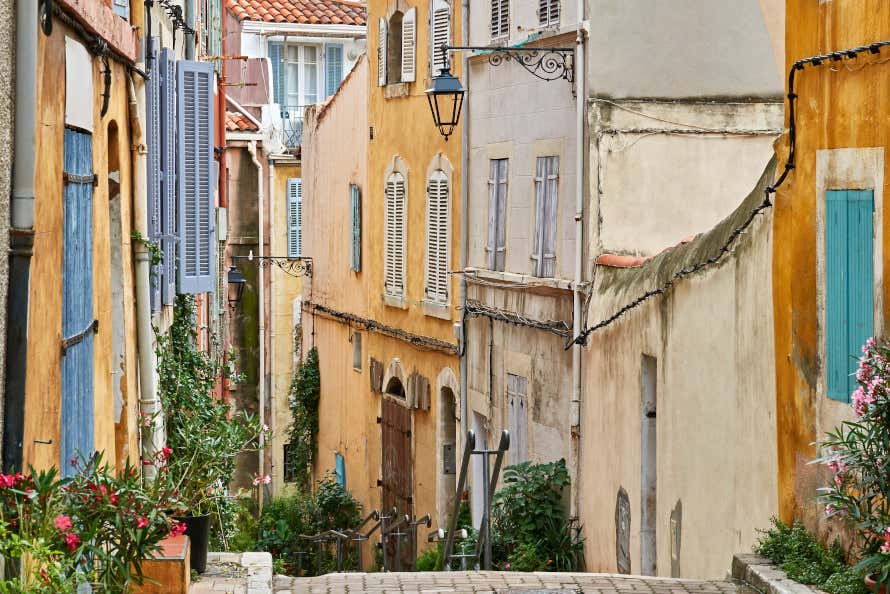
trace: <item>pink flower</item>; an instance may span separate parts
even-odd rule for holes
[[[67,548],[71,551],[76,549],[80,543],[80,538],[75,534],[70,532],[65,534],[65,543]]]
[[[142,529],[148,526],[149,523],[147,519],[143,517],[139,517],[136,521],[136,528],[138,529]]]
[[[10,474],[0,474],[0,487],[13,487],[16,483],[15,476]]]
[[[187,527],[183,522],[177,521],[173,521],[169,532],[169,536],[172,537],[178,536],[186,532]]]
[[[54,523],[55,527],[62,532],[66,532],[72,528],[72,523],[70,517],[67,515],[60,515],[55,518]]]
[[[841,487],[843,483],[842,475],[838,474],[834,476],[834,481],[837,487]]]
[[[258,486],[261,484],[271,484],[271,478],[268,474],[261,477],[255,474],[252,482],[254,486]]]

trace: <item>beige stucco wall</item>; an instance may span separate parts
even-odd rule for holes
[[[750,550],[756,538],[755,530],[768,525],[769,517],[777,512],[776,416],[771,283],[771,214],[767,210],[742,237],[732,255],[718,265],[676,283],[664,296],[653,298],[593,335],[585,351],[581,470],[581,518],[584,526],[587,567],[592,571],[616,571],[615,501],[620,486],[628,491],[631,508],[630,542],[631,574],[640,572],[641,462],[641,359],[643,354],[657,358],[657,574],[671,575],[670,511],[682,501],[680,572],[681,577],[724,578],[734,552]],[[599,268],[588,320],[595,323],[645,291],[640,282],[627,282],[627,271]]]

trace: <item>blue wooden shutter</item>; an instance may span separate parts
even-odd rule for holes
[[[176,148],[177,144],[176,129],[176,64],[174,52],[168,48],[161,50],[157,71],[160,76],[161,111],[160,118],[161,160],[161,244],[163,259],[160,282],[162,304],[174,304],[176,289],[176,244],[178,239],[176,233]]]
[[[272,70],[272,81],[273,101],[282,107],[285,103],[285,83],[284,78],[285,70],[283,61],[284,59],[284,50],[282,42],[270,42],[268,48],[268,53]]]
[[[161,143],[161,78],[160,55],[156,48],[156,40],[150,40],[152,68],[146,91],[147,137],[147,177],[148,193],[147,197],[148,227],[148,239],[155,243],[159,242],[162,234],[161,167],[162,158]],[[151,267],[150,299],[152,312],[160,310],[161,298],[162,270],[160,264]]]
[[[179,239],[177,268],[179,293],[194,294],[214,291],[215,264],[214,192],[213,182],[214,162],[213,94],[214,76],[212,64],[194,61],[179,61],[177,87],[178,144],[177,149],[177,212]]]
[[[287,182],[288,214],[288,239],[287,244],[288,258],[295,259],[302,257],[302,182],[301,178],[290,178]]]
[[[352,221],[352,269],[356,272],[360,272],[362,255],[361,244],[361,198],[360,189],[356,184],[350,185]]]
[[[64,170],[66,177],[63,193],[64,210],[62,292],[62,374],[61,433],[60,453],[62,473],[68,477],[75,472],[70,462],[79,452],[88,457],[94,450],[94,386],[93,333],[97,327],[93,314],[93,200],[92,135],[70,129],[64,129]]]
[[[113,0],[112,4],[115,13],[127,20],[129,19],[129,0]]]
[[[325,58],[326,68],[325,72],[326,80],[326,96],[332,96],[337,90],[343,77],[343,48],[342,44],[325,44]]]
[[[854,375],[861,347],[874,332],[873,195],[872,190],[828,190],[826,194],[826,219],[825,242],[826,274],[826,359],[828,398],[848,402],[856,386]]]
[[[345,488],[346,484],[346,479],[345,462],[344,458],[341,454],[337,453],[335,455],[335,475],[337,483]]]

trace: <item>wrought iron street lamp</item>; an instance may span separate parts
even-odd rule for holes
[[[239,269],[235,266],[231,265],[228,270],[227,274],[228,294],[228,300],[229,306],[233,309],[237,307],[241,301],[246,283],[246,279]]]
[[[458,124],[465,91],[458,78],[451,74],[446,56],[444,66],[438,75],[432,79],[432,85],[426,92],[433,119],[435,124],[446,141]],[[445,50],[443,45],[443,55]]]

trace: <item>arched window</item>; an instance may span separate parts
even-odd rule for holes
[[[405,297],[405,233],[406,199],[405,178],[401,172],[395,171],[388,176],[385,186],[385,234],[384,291],[386,295],[397,297]]]
[[[388,21],[380,17],[378,36],[378,85],[383,86],[403,82],[413,82],[415,77],[416,31],[416,9],[412,8],[404,13],[397,11],[392,14]]]
[[[449,244],[448,240],[449,218],[449,183],[446,174],[441,170],[435,170],[429,177],[427,181],[427,252],[425,290],[426,299],[435,303],[444,304],[448,302],[448,290],[449,280],[448,276]]]

